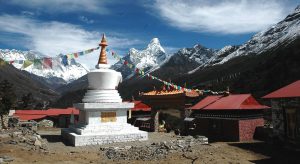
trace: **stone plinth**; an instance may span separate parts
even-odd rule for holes
[[[148,132],[141,131],[137,128],[127,123],[127,110],[134,107],[134,103],[78,103],[73,106],[80,109],[79,122],[75,125],[71,126],[67,129],[62,129],[61,133],[63,137],[68,140],[72,145],[77,146],[91,145],[100,144],[104,144],[117,142],[138,141],[148,140]],[[103,114],[113,114],[109,117],[104,117]]]

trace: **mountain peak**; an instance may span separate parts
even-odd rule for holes
[[[295,8],[295,12],[300,12],[300,5],[299,5]]]
[[[153,48],[157,49],[157,48],[164,52],[163,48],[161,46],[160,42],[158,38],[153,38],[150,42],[147,47],[147,49],[153,49]]]
[[[150,44],[160,44],[160,42],[158,38],[153,38],[150,42]]]

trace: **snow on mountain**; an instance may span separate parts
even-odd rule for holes
[[[203,51],[206,48],[200,48],[203,50],[201,51],[197,51],[196,47],[192,48],[185,48],[181,50],[181,53],[185,54],[196,61],[200,64],[197,68],[193,70],[188,72],[189,75],[204,67],[218,64],[222,64],[236,57],[240,56],[261,54],[262,53],[273,49],[279,46],[279,45],[291,43],[291,42],[300,37],[300,6],[298,6],[293,13],[287,16],[284,20],[261,32],[253,36],[249,41],[244,44],[240,46],[226,46],[218,51],[214,50],[207,52]]]
[[[165,51],[160,44],[158,38],[153,38],[148,45],[146,49],[140,51],[134,48],[131,48],[129,52],[130,60],[137,68],[142,69],[158,66],[161,63],[167,58]]]
[[[214,63],[215,64],[222,64],[235,57],[253,54],[260,54],[273,48],[275,48],[279,45],[283,44],[287,44],[295,40],[295,39],[300,37],[300,6],[298,6],[294,11],[294,12],[288,15],[284,20],[273,26],[255,35],[247,42],[241,46],[236,50],[230,54],[228,55],[218,62],[213,62],[213,60],[210,61]],[[216,60],[219,58],[215,58]]]
[[[200,64],[201,65],[205,64],[214,54],[216,51],[217,50],[207,48],[201,45],[197,44],[192,48],[184,48],[180,50],[176,53],[182,55],[183,55],[191,60],[193,60]]]
[[[145,71],[150,70],[157,68],[167,60],[169,56],[168,56],[163,48],[160,43],[159,39],[157,38],[153,38],[144,50],[138,50],[134,48],[130,48],[128,55],[124,56],[123,59],[134,65],[137,68],[145,70]],[[121,72],[122,74],[125,79],[132,76],[133,72],[134,71],[130,69],[126,66],[125,66],[120,61],[116,63],[111,67],[111,68]]]
[[[45,69],[40,68],[42,67],[37,67],[33,64],[24,69],[22,68],[23,62],[23,61],[27,59],[30,60],[36,59],[40,59],[47,56],[34,51],[22,51],[16,50],[0,49],[0,58],[4,59],[6,61],[10,61],[14,60],[17,61],[13,63],[13,66],[19,69],[22,69],[28,72],[48,79],[55,78],[55,79],[59,78],[63,79],[66,83],[69,83],[83,76],[89,72],[89,70],[78,63],[73,59],[72,59],[67,63],[70,65],[64,66],[61,62],[60,57],[56,58],[53,58],[52,63],[52,70],[51,68]]]

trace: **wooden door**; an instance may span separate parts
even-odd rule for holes
[[[297,117],[296,113],[296,109],[286,109],[286,114],[287,130],[287,137],[291,139],[295,139],[296,135],[297,125],[296,127],[297,120],[295,119],[297,119],[296,115]]]

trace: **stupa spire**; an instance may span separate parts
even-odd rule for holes
[[[107,64],[106,48],[106,46],[108,46],[107,42],[106,41],[105,34],[103,34],[102,37],[102,39],[100,43],[99,44],[99,45],[101,48],[100,54],[98,62],[98,64]]]

